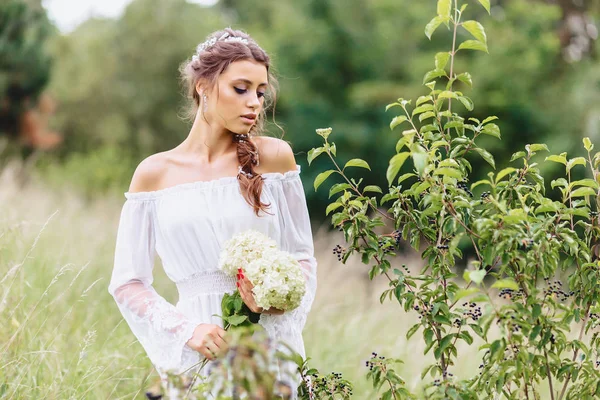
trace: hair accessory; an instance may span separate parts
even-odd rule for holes
[[[241,174],[242,174],[248,177],[248,178],[252,178],[254,175],[251,173],[250,173],[243,171],[241,164],[238,168],[238,177],[240,173]]]
[[[233,140],[237,143],[238,142],[244,142],[248,140],[248,135],[246,134],[234,134]]]
[[[219,38],[213,37],[198,45],[196,49],[196,54],[192,58],[193,61],[195,61],[200,57],[198,57],[201,52],[206,50],[213,46],[218,42],[222,41],[223,42],[238,42],[247,45],[249,43],[247,39],[241,37],[233,36],[226,32],[226,33],[222,34]]]

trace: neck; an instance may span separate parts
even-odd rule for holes
[[[192,154],[196,157],[209,164],[236,150],[237,145],[233,140],[233,133],[223,128],[216,129],[208,124],[203,118],[200,112],[198,112],[187,138],[177,148],[187,153]]]

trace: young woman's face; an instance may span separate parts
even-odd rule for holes
[[[211,117],[208,121],[219,125],[232,132],[240,134],[247,134],[255,123],[263,106],[265,93],[267,89],[268,76],[266,66],[256,61],[242,60],[231,63],[219,77],[216,86],[212,91],[213,95],[209,97],[207,114]]]

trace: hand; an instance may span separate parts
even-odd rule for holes
[[[284,313],[284,310],[277,309],[272,307],[266,310],[256,304],[252,290],[254,286],[247,277],[245,277],[241,268],[239,268],[237,276],[237,286],[241,297],[244,302],[252,312],[256,313],[260,313],[280,315]]]
[[[214,360],[219,356],[226,353],[228,349],[228,344],[225,337],[226,331],[218,325],[212,324],[199,324],[195,329],[192,338],[189,339],[186,344],[191,348],[200,353],[206,358],[210,360]]]

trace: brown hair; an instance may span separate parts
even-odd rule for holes
[[[216,86],[219,75],[233,62],[243,60],[254,60],[265,65],[268,75],[268,87],[262,109],[248,135],[259,136],[264,132],[264,125],[266,110],[272,106],[274,117],[276,98],[277,80],[270,70],[270,58],[266,53],[249,35],[242,31],[225,28],[226,29],[214,32],[207,37],[207,41],[213,39],[214,43],[190,59],[186,60],[180,67],[181,80],[185,87],[190,102],[185,118],[193,122],[200,104],[200,96],[196,89],[198,82],[203,81],[207,83],[207,88]],[[263,179],[261,175],[254,172],[254,168],[259,162],[256,145],[250,140],[244,140],[245,135],[234,134],[234,140],[237,144],[237,154],[241,169],[237,176],[242,194],[249,205],[253,207],[255,213],[257,217],[261,209],[264,213],[270,205],[262,202],[260,198],[263,186]],[[232,37],[245,39],[248,44],[238,41],[229,41],[217,40],[226,34]]]

